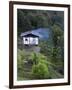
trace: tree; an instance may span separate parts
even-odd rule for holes
[[[62,35],[63,37],[63,31],[59,26],[55,24],[55,25],[52,26],[52,34],[54,46],[55,47],[59,45],[59,42],[58,42],[61,38]]]
[[[57,25],[54,25],[52,28],[52,32],[53,42],[54,46],[52,48],[52,62],[57,65],[57,68],[55,68],[59,71],[58,72],[61,72],[63,74],[64,63],[63,65],[64,61],[64,56],[63,58],[64,54],[64,39],[63,41],[64,34],[63,30]],[[60,69],[61,70],[59,70],[59,69]]]

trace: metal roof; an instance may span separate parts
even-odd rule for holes
[[[21,35],[21,37],[25,36],[29,34],[31,34],[38,37],[40,36],[36,34],[31,31],[26,31],[28,32],[21,33],[20,37]]]

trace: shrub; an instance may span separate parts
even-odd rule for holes
[[[48,77],[48,68],[46,64],[42,63],[38,63],[37,65],[33,65],[32,70],[32,78],[37,79],[44,79]]]
[[[46,56],[42,55],[44,54],[38,53],[33,52],[32,54],[31,52],[30,59],[33,63],[34,64],[39,64],[37,63],[41,62],[46,64],[47,63],[47,59]]]

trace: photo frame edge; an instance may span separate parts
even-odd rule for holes
[[[70,5],[68,4],[56,4],[44,3],[30,2],[21,2],[13,1],[9,1],[9,86],[10,90],[12,88],[24,88],[35,87],[39,87],[52,86],[57,86],[66,85],[70,85]],[[24,6],[24,4],[29,5],[27,4],[32,5],[37,5],[38,3],[38,6],[41,6],[42,3],[42,7],[44,4],[45,6],[50,5],[52,8],[52,5],[59,7],[63,6],[61,7],[67,7],[68,9],[68,82],[66,83],[56,83],[52,84],[54,83],[50,84],[40,84],[36,85],[38,84],[32,85],[18,85],[14,86],[13,83],[13,5],[15,5],[16,4],[21,4],[19,5],[23,4]]]

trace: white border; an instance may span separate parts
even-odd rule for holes
[[[13,56],[13,66],[14,64],[13,69],[14,73],[12,74],[14,74],[13,76],[14,78],[13,79],[14,83],[13,81],[14,85],[27,85],[42,84],[46,84],[50,83],[48,84],[53,83],[61,83],[68,82],[68,48],[67,50],[68,46],[68,9],[67,8],[57,7],[51,7],[47,6],[49,7],[42,6],[38,6],[24,5],[14,5],[13,10],[13,14],[14,18],[13,22],[14,20],[13,25],[14,34],[13,39],[13,48],[14,46],[13,50],[14,48],[13,52],[14,50],[13,54],[14,58]],[[17,81],[17,9],[26,9],[41,10],[50,10],[54,11],[52,10],[57,11],[64,11],[64,26],[65,24],[64,29],[64,78],[60,79],[53,79],[39,80],[29,80],[21,81]]]

